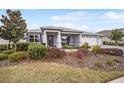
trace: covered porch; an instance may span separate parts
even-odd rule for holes
[[[46,46],[53,47],[61,48],[65,45],[74,46],[78,46],[82,45],[81,40],[81,34],[77,33],[79,34],[71,33],[63,33],[59,31],[55,31],[57,32],[44,32],[43,39],[43,44],[44,42]]]

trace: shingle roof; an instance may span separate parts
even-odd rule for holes
[[[32,29],[28,30],[28,32],[32,32],[33,33],[38,32],[42,32],[41,29]]]
[[[93,33],[80,30],[74,29],[63,27],[49,26],[44,26],[42,27],[40,28],[42,29],[32,29],[27,31],[29,32],[33,32],[31,33],[40,32],[41,33],[43,29],[48,30],[46,29],[51,30],[59,30],[65,32],[76,32],[81,33],[85,35],[97,35],[99,34],[95,34]]]
[[[68,28],[64,27],[60,27],[52,26],[43,26],[45,27],[41,27],[41,29],[52,29],[64,31],[67,31],[70,32],[68,31],[73,32],[83,32],[83,31],[75,29]]]

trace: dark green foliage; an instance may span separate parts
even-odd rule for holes
[[[44,45],[37,43],[31,43],[28,48],[28,52],[31,59],[38,59],[42,58],[46,56],[48,51],[47,47],[44,46]]]
[[[16,52],[10,55],[9,56],[9,61],[11,62],[15,62],[20,61],[26,58],[27,56],[28,55],[24,52]]]
[[[15,52],[12,50],[5,50],[7,51],[3,51],[2,54],[6,54],[9,55]]]
[[[118,44],[118,41],[122,41],[121,40],[124,35],[123,32],[122,32],[117,29],[114,30],[113,29],[110,35],[110,38],[115,41],[115,44]]]
[[[20,11],[19,10],[15,10],[13,11],[9,9],[7,10],[6,11],[7,15],[6,16],[2,15],[2,16],[1,20],[0,20],[2,24],[0,28],[0,37],[4,39],[9,40],[9,43],[12,42],[16,45],[16,41],[17,42],[24,37],[24,33],[28,32],[27,31],[26,26],[27,28],[27,25],[24,19],[22,19],[22,16]],[[16,46],[15,49],[16,51]]]
[[[16,45],[16,51],[28,51],[28,48],[30,44],[30,42],[17,42]]]
[[[5,44],[0,44],[0,52],[2,52],[6,50],[7,50],[7,45]]]
[[[48,51],[47,58],[64,58],[62,57],[66,56],[66,52],[63,50],[56,48],[49,48]]]
[[[4,60],[8,58],[8,55],[4,54],[0,54],[0,60]]]

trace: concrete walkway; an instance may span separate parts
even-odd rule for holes
[[[116,79],[109,82],[107,83],[124,83],[124,77],[123,77]]]

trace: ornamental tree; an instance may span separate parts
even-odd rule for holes
[[[22,17],[21,12],[18,10],[13,10],[13,11],[9,9],[7,10],[6,11],[7,15],[2,15],[2,18],[0,20],[2,24],[0,28],[0,37],[6,40],[9,40],[9,46],[11,42],[14,44],[15,48],[16,51],[16,42],[17,42],[24,37],[24,33],[28,32],[27,31],[27,25],[25,21]]]
[[[114,40],[116,45],[117,43],[118,45],[118,42],[122,40],[122,38],[124,35],[124,33],[120,31],[117,29],[114,30],[113,29],[110,35],[111,40]]]

